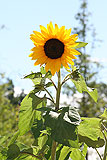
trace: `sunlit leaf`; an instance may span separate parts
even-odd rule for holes
[[[40,148],[41,150],[42,148],[46,143],[47,139],[48,141],[48,136],[47,135],[43,135],[39,137],[38,140],[38,145]]]
[[[69,152],[71,152],[72,149],[70,147],[66,146],[64,146],[61,151],[60,153],[59,160],[65,160],[65,159]]]
[[[23,100],[21,104],[19,115],[19,127],[20,135],[22,135],[29,131],[31,128],[34,121],[34,119],[36,115],[36,111],[35,109],[42,107],[42,103],[40,102],[42,102],[44,98],[40,98],[35,95],[34,93],[31,93],[27,95]],[[38,105],[41,104],[40,106]],[[37,112],[39,112],[38,110]]]
[[[79,44],[75,47],[72,48],[76,49],[80,48],[83,47],[84,47],[89,43],[81,42],[75,42]]]
[[[100,117],[102,118],[100,119],[107,120],[107,109],[105,108],[104,112]]]
[[[82,121],[78,127],[78,131],[79,139],[80,142],[84,142],[90,147],[96,148],[101,147],[104,145],[104,138],[102,133],[101,130],[100,126],[101,124],[100,125],[101,120],[98,118],[82,118],[83,121]]]
[[[32,73],[24,77],[25,79],[28,78],[32,80],[32,81],[35,85],[40,84],[42,79],[42,75],[41,72],[36,72],[38,73]]]
[[[86,157],[87,151],[88,146],[84,143],[84,147],[83,148],[82,153],[84,156],[85,157]]]
[[[71,151],[70,158],[73,160],[85,160],[85,156],[82,154],[81,150],[76,148],[72,148],[72,153]]]
[[[44,68],[43,65],[40,69],[40,71],[42,74],[46,74],[45,66]]]
[[[0,147],[0,160],[7,160],[7,148],[5,148],[1,146]]]
[[[20,133],[18,130],[13,136],[9,142],[8,146],[9,146],[15,142],[18,137]]]
[[[77,80],[71,79],[75,86],[78,91],[78,92],[83,93],[81,92],[86,92],[92,97],[95,102],[97,102],[98,96],[97,89],[92,89],[88,87],[87,86],[84,79],[82,75],[79,75],[79,78],[75,79]]]

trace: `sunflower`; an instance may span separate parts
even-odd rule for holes
[[[69,65],[68,64],[74,65],[74,61],[73,63],[72,59],[76,59],[77,58],[73,55],[78,55],[80,54],[77,50],[73,49],[74,47],[78,45],[78,44],[79,43],[75,42],[78,38],[77,37],[78,35],[76,34],[70,35],[71,31],[71,29],[65,29],[65,26],[63,26],[59,28],[57,24],[55,24],[55,29],[51,21],[48,25],[47,23],[47,30],[44,26],[40,25],[40,27],[41,33],[36,31],[33,31],[34,34],[31,34],[31,37],[30,37],[33,42],[35,46],[35,47],[31,49],[32,53],[28,56],[33,58],[31,59],[36,61],[34,64],[35,66],[40,64],[41,65],[45,64],[45,67],[46,71],[51,70],[52,75],[56,74],[55,73],[55,72],[59,72],[60,69],[62,64],[64,67],[69,69]]]

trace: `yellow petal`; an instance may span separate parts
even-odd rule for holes
[[[46,62],[48,58],[49,57],[44,56],[46,57],[41,57],[37,59],[37,60],[34,64],[35,66],[39,64],[41,65],[45,63],[46,63]]]
[[[55,33],[56,35],[59,31],[59,28],[57,24],[55,24]]]
[[[46,56],[45,53],[41,52],[42,53],[36,54],[34,53],[32,56],[32,60],[35,60],[42,57],[43,58]]]
[[[55,66],[54,70],[55,68],[55,73],[57,71],[58,73],[61,67],[61,58],[57,58],[59,59],[55,59],[55,64],[54,62]]]
[[[71,58],[67,57],[66,58],[66,62],[67,62],[72,65],[74,65],[74,63]]]
[[[62,40],[63,40],[65,36],[64,32],[65,34],[65,26],[62,26],[59,31],[58,36],[59,39]]]
[[[30,38],[34,43],[40,45],[44,45],[44,41],[42,39],[38,39],[38,38],[32,35]]]
[[[43,47],[35,47],[30,50],[36,52],[34,53],[38,53],[45,50],[44,49]]]
[[[48,36],[49,38],[48,32],[46,28],[44,26],[40,25],[40,29],[42,34],[43,34],[43,36],[47,38]]]
[[[69,68],[68,64],[65,59],[61,57],[61,63],[64,67],[69,69],[70,67]]]
[[[70,51],[71,54],[76,55],[81,55],[79,54],[81,53],[76,50],[71,48]]]
[[[48,32],[50,35],[54,35],[54,28],[52,23],[51,21],[48,25],[47,23],[47,28]]]

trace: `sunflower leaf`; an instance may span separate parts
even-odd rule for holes
[[[48,82],[45,86],[47,87],[45,88],[53,86],[53,83],[52,82]]]
[[[85,160],[85,156],[82,154],[81,150],[76,148],[72,148],[72,153],[71,151],[70,158],[73,160]]]
[[[37,97],[34,93],[32,93],[32,92],[28,94],[23,100],[21,104],[19,115],[19,125],[18,123],[19,127],[20,135],[22,135],[29,131],[31,128],[35,118],[35,116],[38,120],[41,119],[41,115],[40,112],[35,110],[36,109],[42,107],[42,103],[41,103],[44,99],[44,97],[42,98]]]
[[[21,132],[17,131],[10,140],[8,146],[9,146],[14,143],[15,143],[15,142],[18,137],[20,133]]]
[[[32,73],[28,75],[25,76],[24,79],[28,78],[32,80],[32,82],[36,85],[40,84],[42,80],[42,73],[40,72],[36,72],[38,73]]]
[[[43,66],[40,68],[40,72],[43,74],[46,74],[46,71],[44,67]]]
[[[95,148],[102,147],[104,144],[104,138],[100,128],[101,120],[102,119],[96,118],[82,118],[83,121],[82,121],[78,127],[78,131],[79,139],[80,142],[83,142],[87,144],[87,146]]]
[[[58,113],[54,111],[50,111],[49,113],[49,110],[46,114],[46,115],[43,116],[45,120],[45,125],[46,127],[50,127],[51,129],[51,133],[52,139],[53,139],[57,142],[61,144],[63,144],[70,147],[70,146],[75,147],[79,147],[78,145],[77,130],[77,126],[76,122],[70,120],[72,119],[69,118],[73,115],[70,115],[68,116],[69,113],[65,112],[64,114],[64,110],[62,113]]]
[[[69,151],[70,153],[72,149],[70,147],[66,146],[64,146],[61,151],[60,153],[59,160],[65,160],[66,157],[69,153]]]
[[[39,131],[43,130],[43,123],[42,119],[40,120],[36,120],[36,118],[31,129],[32,132],[35,139],[38,138],[41,132]]]
[[[107,120],[107,109],[105,107],[104,113],[99,117],[102,118],[100,119]]]
[[[78,45],[72,48],[77,49],[83,47],[84,47],[89,43],[81,42],[75,42],[79,44]]]
[[[86,92],[92,97],[95,102],[97,102],[98,96],[97,89],[95,89],[87,87],[87,86],[84,79],[82,75],[79,74],[79,76],[78,74],[79,78],[73,79],[71,79],[75,86],[77,90],[77,91],[81,93],[85,91]]]
[[[29,79],[40,78],[41,77],[42,79],[42,73],[40,72],[35,72],[37,73],[32,73],[28,75],[25,76],[24,79],[29,78]]]

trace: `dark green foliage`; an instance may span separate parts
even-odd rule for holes
[[[51,112],[47,112],[45,116],[43,116],[45,120],[45,124],[46,126],[51,128],[51,133],[52,139],[53,139],[57,142],[61,143],[61,144],[74,147],[78,147],[77,128],[77,124],[78,125],[79,120],[80,119],[74,118],[78,116],[75,111],[75,115],[72,115],[67,112],[68,111],[64,112],[64,110],[62,113],[58,113],[54,111],[49,111]],[[71,121],[72,120],[74,121]]]
[[[7,158],[8,156],[7,160],[13,160],[19,156],[20,152],[20,151],[19,147],[15,144],[11,144],[8,149],[7,154]]]

